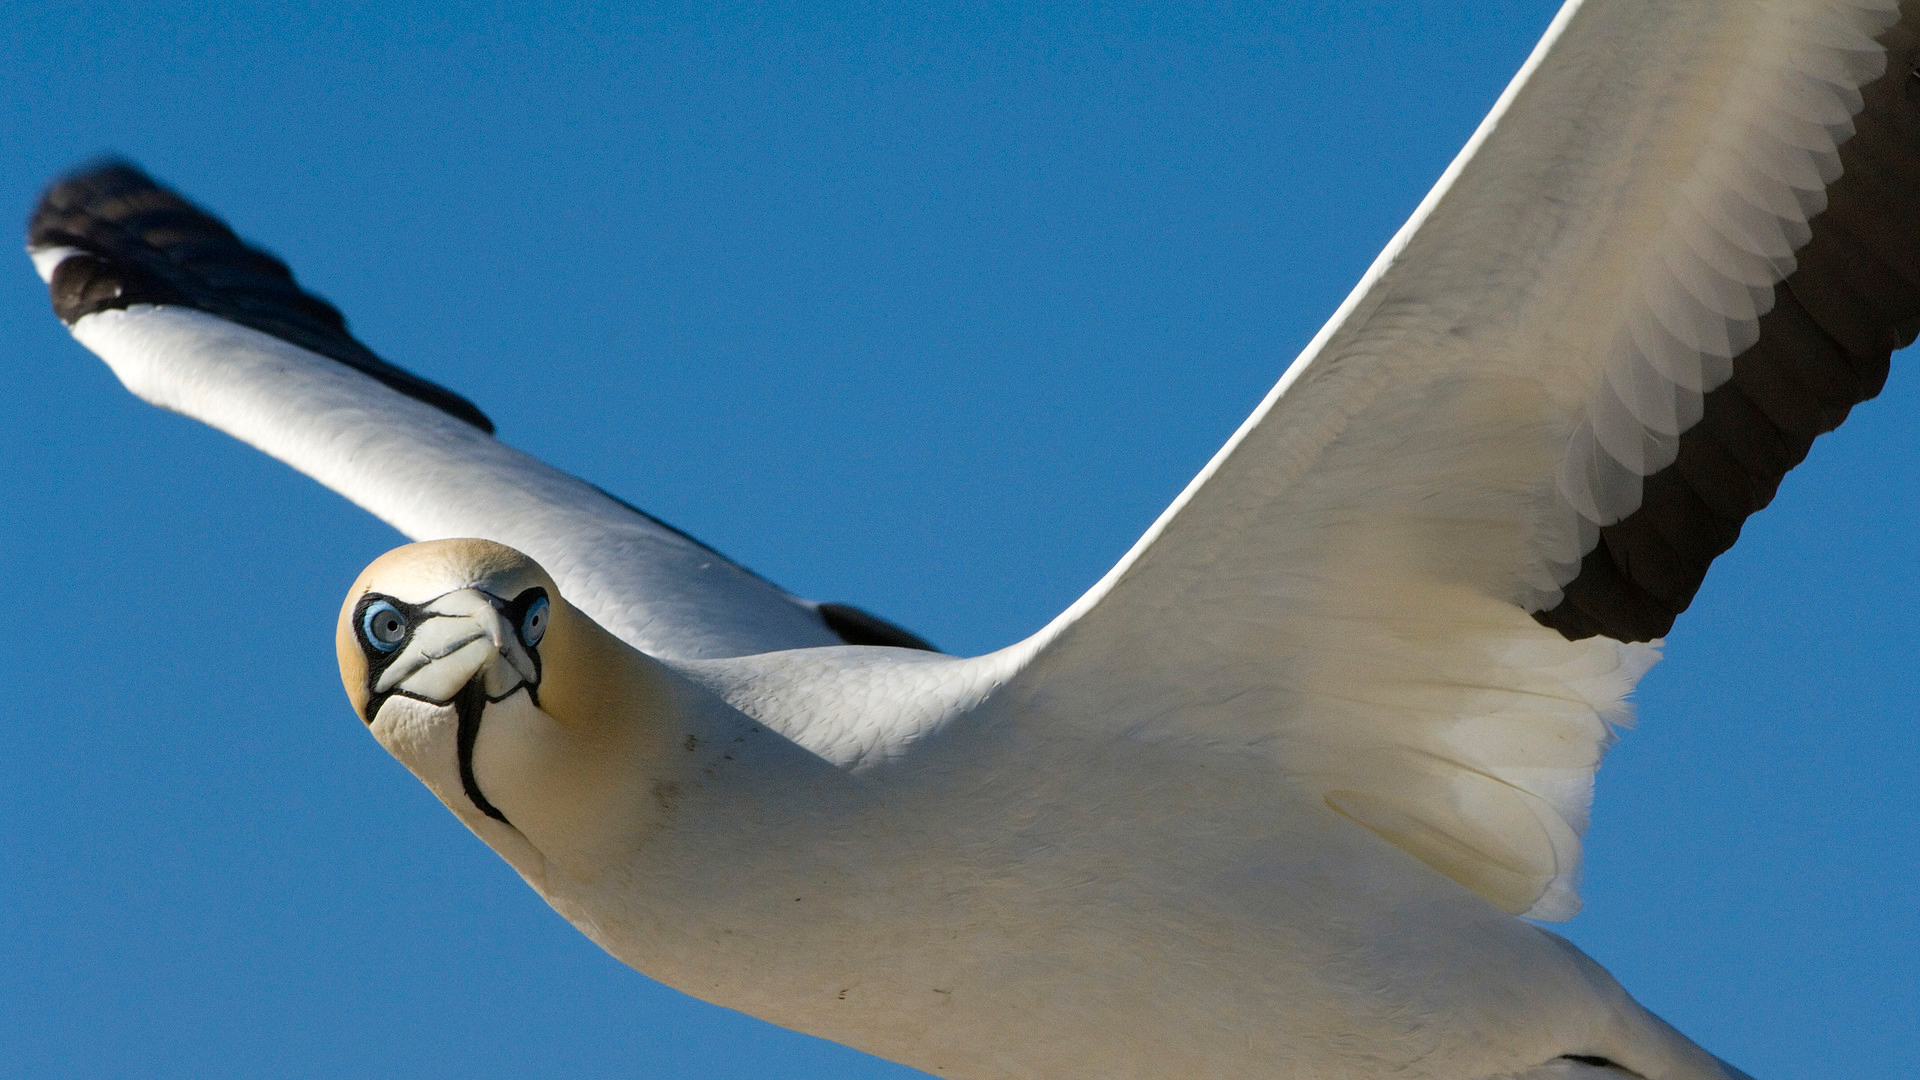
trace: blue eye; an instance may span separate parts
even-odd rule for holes
[[[550,606],[547,596],[541,595],[531,603],[522,619],[519,632],[522,641],[529,648],[537,645],[544,635],[549,616]]]
[[[409,627],[406,617],[390,602],[381,599],[368,606],[362,616],[361,627],[364,640],[375,649],[382,652],[393,652],[405,640]]]

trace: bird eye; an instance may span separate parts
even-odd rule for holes
[[[550,605],[546,595],[539,595],[528,607],[521,621],[519,632],[523,643],[530,648],[537,645],[544,635],[550,613]]]
[[[381,599],[368,606],[362,617],[361,624],[364,639],[375,649],[384,652],[392,652],[404,641],[409,629],[407,618],[391,603]]]

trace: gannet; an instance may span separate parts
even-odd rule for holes
[[[1904,114],[1911,42],[1890,10],[1738,4],[1664,12],[1595,3],[1567,11],[1441,185],[1254,417],[1118,568],[1039,636],[972,660],[845,640],[829,608],[794,599],[615,502],[490,440],[477,409],[376,359],[280,268],[135,172],[103,169],[55,188],[30,237],[62,318],[141,396],[210,422],[306,470],[428,544],[377,561],[350,595],[342,626],[342,677],[376,735],[563,913],[617,956],[695,994],[942,1073],[961,1075],[1723,1076],[1559,939],[1512,917],[1570,915],[1587,790],[1622,697],[1716,555],[1816,435],[1873,392],[1915,314],[1899,204]]]

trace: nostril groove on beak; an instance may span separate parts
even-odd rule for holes
[[[447,643],[436,650],[430,650],[425,652],[426,657],[431,660],[438,660],[452,655],[461,649],[486,635],[476,632],[468,636],[456,639]]]

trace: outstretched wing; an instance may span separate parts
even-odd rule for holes
[[[1229,443],[1113,571],[1029,645],[1036,652],[1010,688],[1044,711],[1062,702],[1137,736],[1264,756],[1315,797],[1509,910],[1546,918],[1570,916],[1593,772],[1653,647],[1690,602],[1709,565],[1821,435],[1882,387],[1891,354],[1920,329],[1920,81],[1915,4],[1861,0],[1576,0],[1567,6],[1474,137],[1333,318]]]
[[[312,476],[417,540],[473,535],[525,551],[549,570],[571,601],[636,648],[672,658],[718,657],[845,643],[928,648],[920,639],[856,608],[797,599],[693,539],[599,489],[498,442],[486,417],[466,399],[386,363],[350,335],[338,310],[300,288],[281,261],[240,241],[227,226],[124,163],[91,168],[57,183],[44,196],[29,225],[29,252],[50,289],[55,312],[140,398],[211,424]]]

